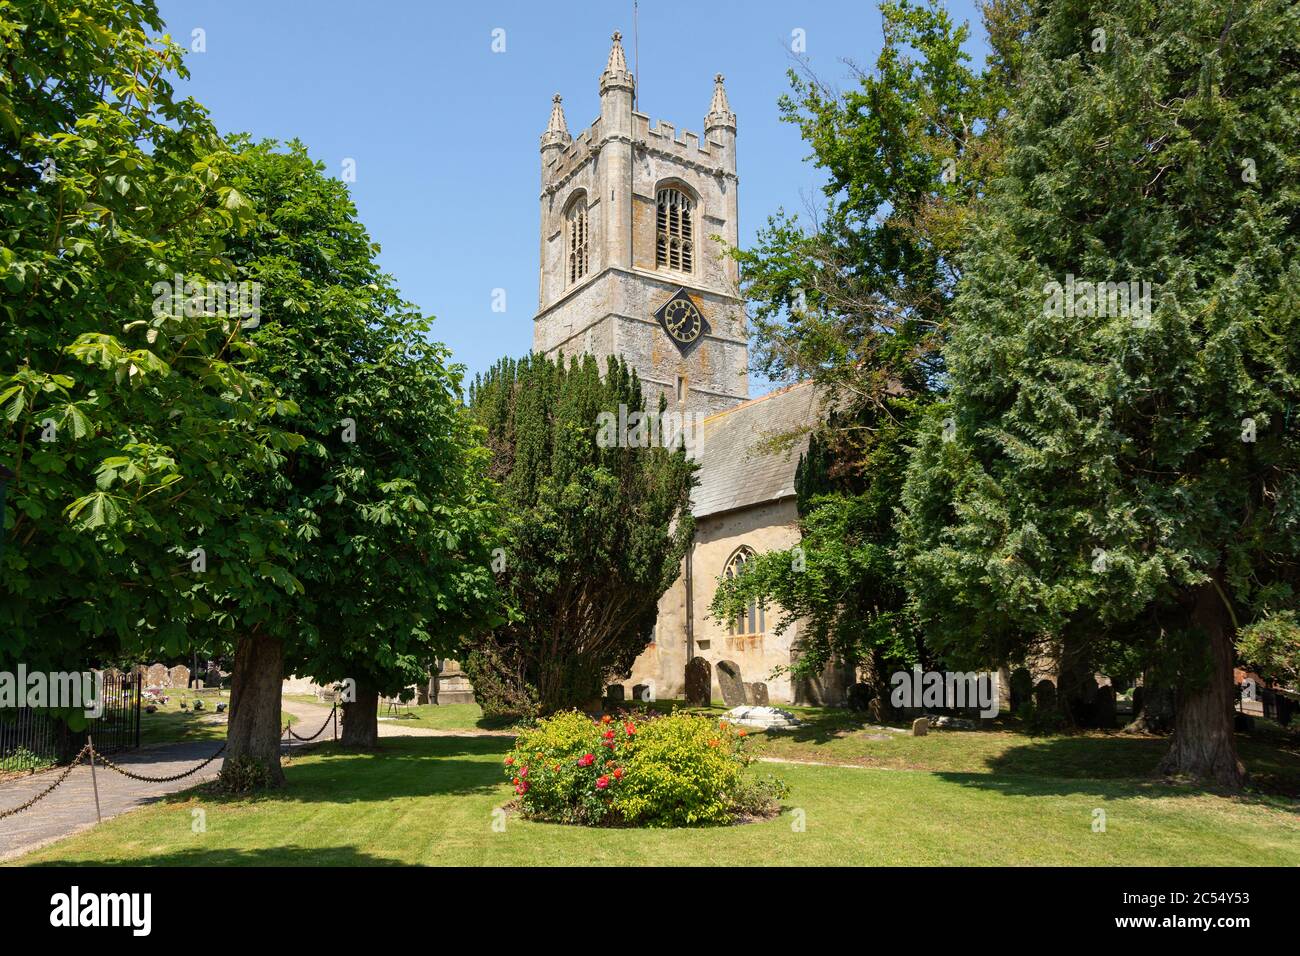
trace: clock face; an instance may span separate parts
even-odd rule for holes
[[[682,346],[689,345],[697,340],[703,331],[704,325],[703,317],[694,303],[683,291],[678,291],[660,310],[660,318],[664,328],[672,339]]]

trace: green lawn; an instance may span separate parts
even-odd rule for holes
[[[402,724],[429,729],[448,730],[497,730],[510,728],[516,722],[508,718],[485,717],[479,704],[419,705],[399,706],[396,716],[381,706],[379,713],[380,718],[391,717]]]
[[[936,730],[921,738],[890,730],[883,730],[848,711],[810,708],[799,712],[807,726],[788,732],[755,735],[755,752],[783,759],[846,763],[868,767],[1101,780],[1142,779],[1151,774],[1170,744],[1167,737],[1125,735],[1119,732],[1092,732],[1069,735],[1030,736],[1021,730],[1013,719],[999,719],[976,731]],[[1252,776],[1252,788],[1265,793],[1300,798],[1300,736],[1259,720],[1255,735],[1237,734],[1238,753]]]
[[[470,730],[493,730],[508,729],[516,723],[514,718],[486,717],[479,704],[411,705],[398,705],[395,711],[382,704],[379,709],[379,717],[387,722],[396,722],[414,727],[451,731]],[[327,707],[331,706],[313,695],[305,694],[286,694],[283,699]]]
[[[225,798],[206,788],[178,795],[23,857],[18,863],[208,865],[569,864],[871,865],[996,864],[1178,865],[1300,864],[1300,818],[1295,801],[1259,795],[1227,798],[1137,779],[1088,779],[1000,770],[923,772],[760,763],[761,772],[777,772],[792,787],[779,819],[723,828],[665,831],[590,829],[534,823],[509,815],[503,832],[493,831],[494,812],[513,796],[499,769],[509,738],[389,738],[375,755],[344,752],[330,743],[289,762],[285,790],[259,798]],[[912,742],[946,749],[961,742],[935,734]],[[192,809],[206,809],[207,833],[191,833]],[[1106,811],[1106,832],[1093,832],[1096,809]]]
[[[167,704],[157,704],[157,711],[152,714],[141,711],[141,747],[184,741],[225,740],[227,724],[227,713],[217,714],[214,709],[217,702],[229,703],[229,693],[224,691],[219,695],[209,694],[203,696],[204,710],[199,712],[192,711],[194,695],[183,691],[169,692]],[[295,723],[297,718],[290,714],[282,713],[282,726]],[[182,711],[180,704],[183,699],[192,709]]]

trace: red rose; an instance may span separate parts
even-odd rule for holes
[[[583,767],[591,766],[594,761],[594,754],[588,753],[580,757],[577,762],[578,766]]]
[[[633,735],[635,732],[635,728],[633,724],[629,723],[625,725],[625,731],[627,735]]]
[[[597,789],[604,789],[608,787],[611,779],[606,775],[602,775],[596,782]]]
[[[609,740],[614,738],[615,734],[614,730],[607,730],[603,735],[604,739]]]
[[[513,765],[514,761],[514,758],[508,755],[503,762],[507,765]]]
[[[621,780],[623,773],[622,768],[617,768],[613,771],[613,775],[616,780]]]

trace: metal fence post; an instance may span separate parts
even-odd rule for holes
[[[97,782],[96,770],[94,756],[94,748],[92,735],[88,734],[87,738],[93,789],[98,823],[102,823],[102,817]]]

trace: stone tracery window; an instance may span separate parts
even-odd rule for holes
[[[729,623],[729,636],[765,633],[765,610],[763,604],[752,598],[747,608],[735,619]],[[728,581],[734,579],[755,556],[755,552],[747,546],[740,546],[729,558],[723,573]]]
[[[693,233],[692,202],[689,196],[680,189],[668,187],[659,190],[657,194],[657,228],[656,263],[658,267],[689,273],[693,271]]]
[[[572,285],[584,277],[589,270],[589,229],[585,193],[580,193],[570,204],[566,214],[567,270],[568,284]]]

